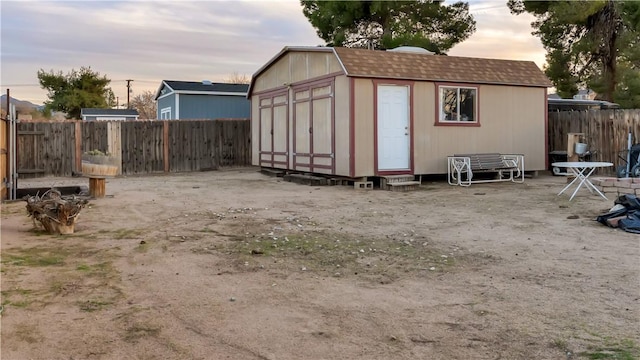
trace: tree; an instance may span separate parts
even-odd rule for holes
[[[322,39],[326,41],[328,46],[362,47],[382,49],[388,49],[403,45],[421,47],[439,54],[444,53],[460,42],[468,38],[475,30],[475,21],[469,11],[469,3],[457,2],[445,7],[440,0],[402,1],[327,1],[301,0],[303,12]]]
[[[155,101],[155,93],[149,90],[145,90],[140,94],[134,96],[131,101],[131,108],[137,110],[139,114],[139,119],[144,120],[153,119],[157,119],[157,105]]]
[[[56,73],[52,70],[46,72],[41,68],[37,74],[41,88],[48,90],[48,96],[49,100],[44,103],[47,110],[63,111],[67,114],[67,118],[80,118],[82,108],[112,108],[115,104],[115,96],[109,85],[110,81],[106,76],[102,76],[97,72],[92,71],[90,67],[81,67],[79,71],[72,69],[69,73],[65,75],[60,71]]]
[[[222,80],[227,83],[236,84],[250,84],[251,80],[251,77],[246,75],[247,74],[238,74],[240,73],[234,71],[232,74],[227,77],[226,77]]]
[[[545,72],[553,82],[562,97],[570,97],[577,92],[579,87],[587,87],[597,92],[601,99],[618,103],[624,107],[640,107],[640,49],[640,3],[635,1],[600,0],[596,1],[543,1],[509,0],[508,5],[512,13],[517,15],[526,12],[533,14],[537,18],[531,25],[536,30],[532,33],[539,37],[544,47],[547,51]]]

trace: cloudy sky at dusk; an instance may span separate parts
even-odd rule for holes
[[[324,44],[302,13],[299,1],[278,0],[223,1],[31,1],[1,0],[0,5],[0,82],[2,95],[10,88],[12,97],[41,104],[47,99],[45,91],[39,87],[36,74],[39,69],[68,72],[86,65],[112,80],[111,86],[121,104],[126,101],[126,79],[132,79],[133,96],[145,90],[156,90],[162,79],[192,81],[208,80],[220,81],[234,73],[250,76],[261,66],[285,46],[314,46]],[[513,16],[509,12],[505,1],[486,1],[470,1],[471,11],[477,22],[477,31],[472,37],[452,49],[448,55],[507,59],[530,60],[542,67],[544,62],[544,51],[538,39],[531,35],[531,15]]]

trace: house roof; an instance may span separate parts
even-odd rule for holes
[[[333,52],[341,64],[345,75],[352,77],[363,77],[450,82],[545,87],[554,86],[533,61],[510,60],[434,55],[414,52],[369,50],[339,47],[285,47],[253,75],[249,95],[255,79],[263,72],[288,52]]]
[[[155,100],[161,95],[161,91],[164,86],[168,87],[172,92],[181,93],[205,94],[216,95],[238,95],[245,96],[250,85],[247,84],[216,83],[203,81],[195,82],[197,81],[187,81],[163,80],[159,88],[156,93]]]
[[[92,108],[81,108],[81,116],[139,116],[138,110],[133,109],[114,109]]]

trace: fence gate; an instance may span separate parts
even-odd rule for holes
[[[17,133],[17,142],[16,147],[17,151],[20,155],[17,164],[17,171],[20,177],[27,178],[37,177],[39,174],[43,176],[45,172],[44,168],[39,168],[38,165],[42,163],[42,158],[43,154],[42,149],[42,145],[44,142],[44,131],[28,125],[35,125],[33,124],[21,124],[21,126]]]

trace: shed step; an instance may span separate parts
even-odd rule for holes
[[[405,181],[403,182],[398,182],[388,183],[387,185],[394,187],[397,186],[405,186],[416,185],[420,185],[420,182],[418,181]]]
[[[392,191],[397,192],[403,192],[407,191],[416,190],[418,189],[420,185],[419,182],[415,182],[411,181],[413,182],[405,182],[401,184],[389,184],[388,188],[386,189]]]
[[[398,182],[413,181],[415,177],[415,176],[410,174],[408,175],[397,175],[383,176],[387,183]]]

